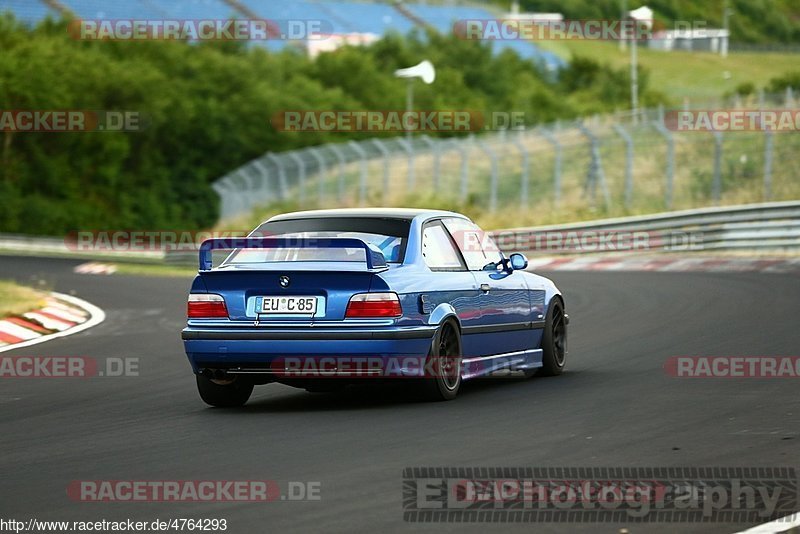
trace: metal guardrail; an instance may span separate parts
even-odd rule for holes
[[[688,236],[693,238],[692,245],[680,248],[680,252],[736,251],[771,252],[800,252],[800,201],[788,201],[691,210],[578,223],[500,230],[491,233],[498,241],[500,246],[544,243],[544,247],[517,247],[515,251],[539,254],[546,252],[557,254],[576,254],[609,253],[608,249],[582,247],[553,250],[547,246],[549,236],[562,236],[594,243],[603,234],[626,232],[647,234],[649,250],[657,252],[674,251],[675,236]]]
[[[69,247],[67,238],[33,236],[14,234],[0,234],[0,254],[10,252],[20,255],[45,256],[59,256],[94,259],[107,259],[111,261],[140,263],[145,262],[149,263],[163,261],[166,255],[164,250],[119,251],[113,250],[81,250],[75,247]]]
[[[573,236],[590,244],[603,240],[600,236],[617,233],[646,234],[648,245],[646,252],[684,252],[693,253],[728,251],[740,251],[756,253],[800,253],[800,200],[691,210],[567,224],[498,230],[490,233],[502,248],[510,252],[523,252],[531,255],[594,254],[611,252],[606,248],[579,247],[556,250],[546,247],[524,246],[536,242],[538,237],[546,245],[548,236],[562,236],[568,239]],[[113,262],[163,262],[168,264],[193,266],[197,264],[198,250],[112,251],[82,251],[69,247],[63,238],[0,234],[0,254],[4,251],[22,255],[63,256],[103,260]],[[699,237],[691,246],[675,248],[675,235]],[[635,249],[620,252],[632,253],[644,251]]]

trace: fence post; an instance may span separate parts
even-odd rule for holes
[[[667,143],[666,172],[665,197],[665,205],[667,210],[672,210],[673,198],[675,159],[674,137],[673,133],[666,128],[662,120],[653,124],[657,131],[663,136]]]
[[[281,200],[284,200],[288,197],[286,177],[284,166],[282,159],[278,157],[273,153],[268,153],[267,156],[268,159],[273,162],[278,170],[279,186],[279,195]]]
[[[492,213],[496,212],[497,205],[498,183],[499,174],[497,156],[496,152],[486,143],[482,140],[478,141],[478,146],[490,157],[490,186],[489,211]]]
[[[413,144],[408,139],[402,138],[398,138],[398,141],[407,153],[408,161],[407,195],[414,191],[415,185],[415,156]]]
[[[460,187],[459,200],[463,205],[466,201],[468,196],[468,151],[466,147],[467,140],[450,139],[450,142],[461,155],[460,174]]]
[[[545,128],[542,128],[541,132],[543,137],[554,146],[554,169],[553,176],[554,198],[554,203],[557,208],[561,198],[561,178],[562,156],[562,146],[554,134]],[[555,127],[559,128],[559,123],[557,122]]]
[[[337,199],[340,204],[344,201],[345,177],[345,168],[346,160],[339,147],[339,145],[333,144],[329,147],[338,160],[339,166],[339,170],[337,192]]]
[[[529,154],[521,139],[521,138],[525,131],[521,130],[515,135],[513,135],[513,142],[519,151],[522,158],[522,165],[520,179],[520,206],[523,210],[527,206],[529,195]]]
[[[254,160],[253,165],[258,168],[261,174],[261,186],[259,189],[258,195],[261,200],[266,200],[269,196],[269,172],[267,167],[261,159],[256,159],[258,160]]]
[[[318,174],[317,193],[317,204],[321,206],[324,196],[324,185],[327,178],[327,168],[325,160],[317,147],[313,147],[309,149],[309,151],[317,162],[319,170]]]
[[[289,157],[294,161],[298,171],[298,193],[299,199],[298,201],[301,206],[305,204],[306,195],[305,194],[306,168],[305,163],[297,150],[288,152]]]
[[[220,214],[219,216],[220,220],[226,219],[232,215],[235,210],[232,205],[232,201],[234,200],[228,187],[228,178],[227,176],[216,181],[211,186],[220,198]]]
[[[262,203],[266,202],[267,198],[259,198],[257,194],[258,189],[256,187],[258,177],[256,172],[254,169],[255,165],[251,162],[243,167],[244,173],[244,183],[246,184],[246,188],[243,194],[244,196],[244,200],[248,210],[252,209],[252,207],[258,203]]]
[[[789,86],[786,87],[785,100],[785,107],[789,109],[793,108],[794,106],[794,99],[793,88]]]
[[[581,124],[578,127],[588,140],[590,144],[591,159],[584,191],[588,193],[591,189],[591,200],[593,207],[596,202],[596,189],[599,181],[602,190],[606,209],[610,208],[610,194],[607,187],[599,148],[599,139],[585,125]]]
[[[368,166],[367,155],[363,148],[356,142],[351,140],[348,144],[355,153],[359,156],[360,160],[359,198],[359,204],[363,206],[366,202],[367,183],[368,175]]]
[[[712,200],[714,205],[718,205],[720,201],[722,186],[721,171],[723,143],[723,137],[721,132],[717,131],[713,133],[715,142],[714,161],[714,168],[712,188]]]
[[[434,191],[438,190],[440,182],[440,165],[441,153],[438,143],[433,141],[428,135],[422,135],[420,138],[428,147],[434,156],[433,175],[433,187]]]
[[[390,168],[390,153],[382,141],[378,139],[372,139],[372,143],[376,146],[383,156],[383,169],[382,192],[382,199],[384,203],[387,201],[388,197],[390,178],[389,180]]]
[[[773,154],[773,133],[771,129],[765,129],[765,144],[764,167],[764,200],[767,201],[771,200],[772,196],[772,176]]]
[[[249,195],[247,193],[247,179],[241,167],[234,173],[231,183],[236,188],[236,182],[238,179],[239,187],[233,191],[235,191],[236,204],[239,206],[235,213],[237,214],[248,211],[250,207],[248,200]]]
[[[613,128],[626,144],[626,160],[625,169],[624,192],[624,205],[626,209],[630,208],[632,198],[633,184],[633,169],[634,147],[632,138],[626,130],[619,124],[614,124]]]

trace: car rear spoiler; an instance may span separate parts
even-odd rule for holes
[[[329,249],[359,248],[365,250],[366,265],[368,270],[375,270],[387,268],[385,257],[378,249],[362,240],[354,238],[264,238],[256,237],[238,237],[236,238],[217,238],[205,240],[200,246],[199,253],[199,271],[207,271],[212,269],[212,251],[219,249],[229,250],[240,249],[255,249],[292,248]]]

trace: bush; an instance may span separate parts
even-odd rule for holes
[[[209,227],[217,220],[218,198],[210,186],[213,181],[267,151],[284,151],[328,142],[367,137],[366,133],[337,134],[320,132],[286,134],[270,127],[270,117],[281,110],[396,110],[405,108],[405,84],[393,77],[393,71],[428,57],[437,67],[438,81],[432,86],[416,84],[416,109],[522,112],[530,124],[575,116],[583,111],[602,112],[625,106],[628,100],[627,74],[582,58],[563,72],[561,81],[554,81],[538,65],[509,51],[493,55],[491,45],[433,33],[412,32],[409,36],[388,35],[370,48],[350,47],[311,60],[297,51],[275,53],[242,43],[128,42],[87,42],[70,39],[65,21],[47,20],[31,30],[7,15],[0,18],[0,110],[119,110],[139,112],[147,126],[140,132],[25,133],[1,131],[0,232],[62,235],[74,229],[165,229],[190,230]],[[647,76],[643,73],[641,87],[644,96]]]

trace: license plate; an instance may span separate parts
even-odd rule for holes
[[[282,296],[278,297],[263,297],[261,311],[264,314],[283,314],[312,315],[316,312],[317,304],[317,298],[304,296]]]

